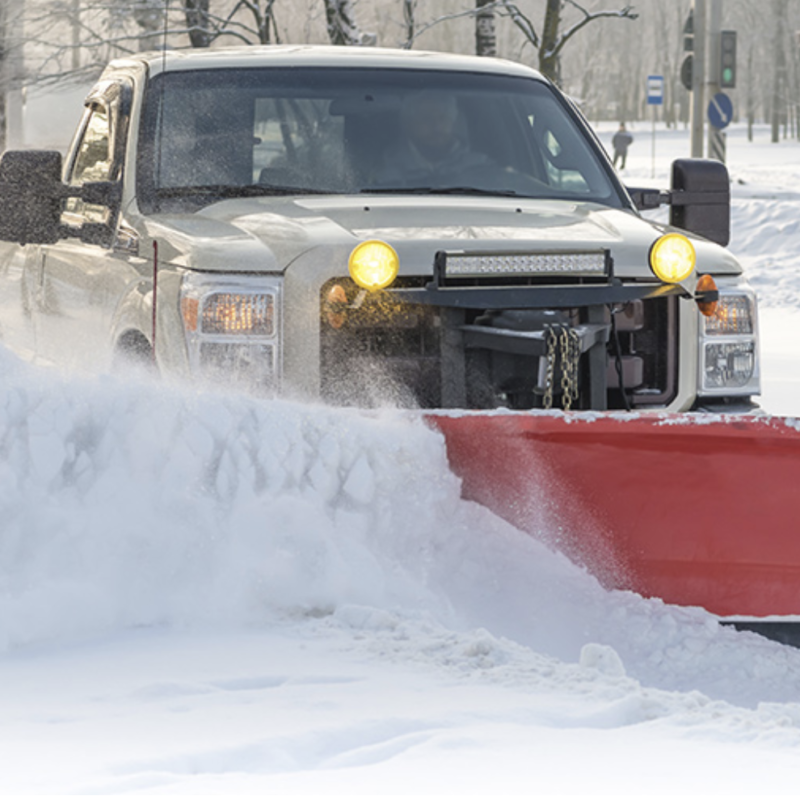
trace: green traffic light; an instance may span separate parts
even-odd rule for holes
[[[733,72],[731,68],[724,68],[722,76],[724,83],[728,83],[732,80]]]

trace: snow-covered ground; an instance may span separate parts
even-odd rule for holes
[[[0,793],[158,794],[610,794],[789,794],[800,778],[800,651],[719,626],[711,615],[605,589],[559,555],[459,497],[458,481],[447,472],[441,437],[399,411],[360,413],[96,378],[65,378],[34,370],[0,349]],[[729,164],[734,182],[733,243],[761,295],[765,410],[800,415],[800,254],[800,144],[769,144],[765,128],[751,145],[737,128],[729,136]],[[686,131],[658,131],[656,181],[651,181],[649,125],[639,125],[625,177],[629,183],[667,185],[669,160],[688,151]]]

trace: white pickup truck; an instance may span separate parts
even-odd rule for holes
[[[756,301],[727,245],[730,201],[727,171],[715,161],[675,161],[670,191],[624,189],[590,128],[569,101],[535,71],[511,62],[421,52],[300,46],[139,54],[112,62],[87,98],[84,116],[65,160],[57,152],[7,151],[0,160],[0,328],[4,344],[38,362],[99,371],[138,362],[167,375],[343,404],[397,403],[422,408],[508,408],[637,409],[748,408],[759,389]],[[638,211],[669,202],[670,225],[655,224]]]

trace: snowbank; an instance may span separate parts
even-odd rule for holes
[[[206,630],[324,617],[360,630],[365,608],[372,628],[386,613],[407,621],[427,620],[454,630],[486,629],[546,655],[578,662],[586,644],[614,647],[622,671],[653,686],[701,690],[742,702],[787,699],[800,693],[800,653],[720,628],[713,617],[698,609],[678,609],[625,592],[609,592],[564,557],[502,522],[483,508],[460,499],[458,480],[447,470],[443,439],[411,414],[390,410],[368,413],[101,379],[64,378],[35,370],[0,351],[0,518],[4,519],[0,548],[0,644],[7,650],[34,643],[69,642],[143,626]]]

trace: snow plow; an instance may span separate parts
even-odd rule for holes
[[[756,297],[728,250],[730,195],[728,172],[718,162],[687,159],[674,161],[670,190],[624,188],[593,132],[572,103],[538,73],[517,63],[420,52],[287,46],[131,55],[111,63],[90,94],[70,152],[6,152],[0,161],[0,328],[4,345],[37,362],[92,371],[138,367],[174,378],[338,405],[366,407],[389,403],[422,410],[445,437],[452,467],[464,479],[464,493],[530,533],[561,531],[555,544],[611,585],[728,615],[800,614],[793,586],[800,564],[800,547],[793,538],[798,434],[790,422],[747,417],[760,386]],[[639,212],[669,204],[669,225],[650,221]]]
[[[629,589],[673,604],[703,607],[721,616],[742,619],[800,615],[800,422],[766,417],[700,415],[542,414],[434,415],[428,420],[444,434],[451,466],[463,480],[463,495],[484,505],[519,528],[537,535],[558,530],[557,546],[612,588]],[[762,621],[762,629],[769,633],[770,621]]]

